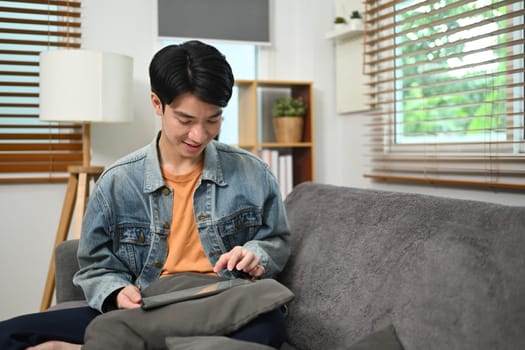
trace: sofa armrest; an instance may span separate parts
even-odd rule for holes
[[[79,267],[76,255],[78,247],[78,240],[66,240],[58,245],[55,249],[55,266],[56,272],[55,276],[56,290],[56,304],[71,301],[86,300],[81,289],[73,284],[73,276],[79,269]]]

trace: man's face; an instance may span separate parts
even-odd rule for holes
[[[161,117],[162,127],[161,139],[160,141],[161,153],[168,152],[170,157],[177,160],[186,159],[200,159],[201,155],[207,144],[217,136],[220,130],[222,119],[222,109],[218,106],[204,102],[193,95],[189,93],[182,94],[163,109],[159,98],[152,92],[151,97],[156,114]]]

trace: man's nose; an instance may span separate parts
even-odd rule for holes
[[[194,124],[196,125],[193,125],[189,133],[189,137],[194,141],[196,141],[200,143],[204,142],[207,138],[208,137],[208,133],[206,129],[203,125],[199,124]]]

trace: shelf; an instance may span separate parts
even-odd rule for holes
[[[310,142],[289,143],[287,143],[267,142],[264,142],[259,145],[263,148],[308,148],[313,147],[313,144]]]
[[[355,39],[361,37],[363,30],[359,30],[353,29],[349,28],[346,28],[334,30],[326,34],[326,39]]]
[[[237,146],[260,156],[263,150],[274,150],[283,155],[292,155],[293,180],[292,185],[297,185],[302,182],[315,180],[314,167],[314,156],[313,89],[311,81],[278,80],[238,80],[234,83],[238,89],[239,121],[239,140]],[[273,127],[273,117],[271,111],[273,103],[276,99],[283,96],[300,97],[306,102],[307,109],[304,121],[302,142],[276,142]]]
[[[258,145],[256,144],[250,144],[241,143],[237,144],[231,144],[234,146],[245,149],[257,149]]]
[[[309,148],[313,147],[313,143],[311,142],[284,143],[270,142],[261,142],[263,143],[255,144],[233,144],[233,147],[234,146],[245,149],[270,148]]]

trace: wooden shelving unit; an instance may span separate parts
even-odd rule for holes
[[[239,142],[238,146],[257,155],[263,149],[275,149],[293,154],[293,186],[306,181],[314,181],[315,177],[314,170],[314,141],[313,136],[314,132],[313,117],[313,93],[312,82],[296,81],[262,80],[238,80],[235,85],[238,90],[239,108]],[[304,123],[303,140],[297,143],[276,143],[273,131],[273,117],[270,111],[274,100],[283,96],[302,97],[307,107]]]

